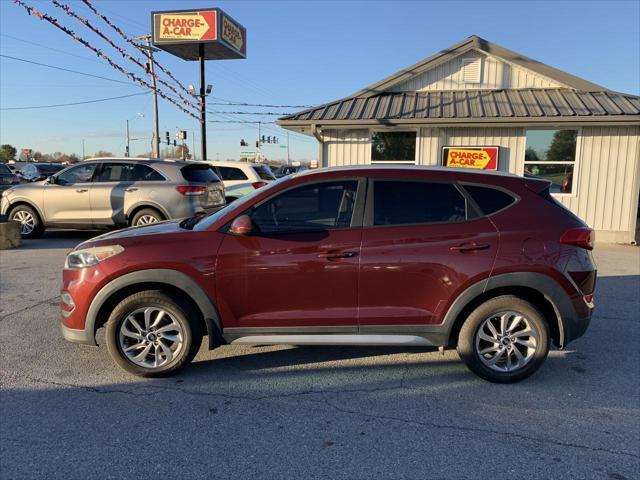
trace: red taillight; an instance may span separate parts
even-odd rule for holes
[[[205,186],[196,186],[182,185],[175,188],[181,194],[185,196],[194,196],[201,195],[205,193],[207,189]]]
[[[565,244],[572,245],[590,250],[594,248],[595,235],[593,230],[587,227],[576,228],[570,229],[564,232],[560,239],[560,243]]]
[[[254,188],[255,189],[261,188],[262,187],[268,185],[268,182],[263,181],[259,181],[257,182],[253,182],[252,185]]]

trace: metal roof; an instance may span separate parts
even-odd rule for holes
[[[513,122],[519,119],[524,121],[547,120],[604,120],[625,119],[640,122],[640,97],[609,91],[578,91],[571,89],[546,88],[540,89],[432,91],[415,93],[411,92],[391,92],[368,96],[356,96],[318,106],[279,119],[278,123],[283,126],[293,126],[301,124],[332,124],[403,123],[445,123],[458,120],[485,121],[507,120]]]

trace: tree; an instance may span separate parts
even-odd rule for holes
[[[546,155],[546,160],[561,161],[575,161],[577,130],[559,130],[554,133],[553,138]]]
[[[9,144],[4,144],[0,146],[0,162],[6,163],[10,161],[14,161],[17,152],[16,148]]]
[[[114,157],[113,153],[107,151],[97,150],[99,151],[95,152],[94,157]]]
[[[538,161],[540,160],[538,155],[536,151],[532,147],[528,147],[525,151],[525,161]]]
[[[185,145],[181,145],[176,148],[175,153],[175,157],[179,159],[190,159],[191,157],[190,153],[189,152],[189,148]]]

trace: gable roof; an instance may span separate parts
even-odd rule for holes
[[[419,62],[396,73],[357,92],[349,97],[365,97],[379,94],[399,84],[407,81],[420,74],[471,50],[478,50],[498,57],[556,81],[569,88],[586,91],[611,91],[606,88],[537,61],[476,36],[473,35]]]

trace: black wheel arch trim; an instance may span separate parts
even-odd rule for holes
[[[202,288],[189,276],[179,271],[170,269],[143,269],[120,276],[108,283],[96,294],[91,303],[85,319],[85,338],[90,345],[97,345],[95,337],[98,315],[102,307],[111,296],[124,288],[145,283],[164,284],[186,292],[201,311],[207,329],[209,350],[221,344],[226,343],[222,336],[222,323],[216,307]]]
[[[445,328],[449,345],[454,339],[449,339],[457,319],[464,309],[468,305],[481,295],[497,289],[508,287],[521,287],[533,289],[543,295],[553,308],[557,318],[559,333],[558,346],[563,347],[572,339],[567,337],[568,326],[574,324],[580,320],[569,296],[558,282],[548,275],[536,272],[513,272],[493,276],[475,283],[458,296],[447,312],[442,324]]]
[[[126,217],[128,222],[132,217],[135,212],[147,208],[156,210],[160,212],[164,216],[166,220],[172,219],[171,215],[168,212],[163,206],[155,202],[147,200],[143,200],[136,203],[130,207],[126,213]]]

